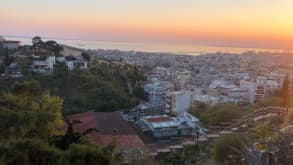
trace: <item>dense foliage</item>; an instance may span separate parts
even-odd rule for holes
[[[41,54],[44,53],[48,54],[49,53],[56,55],[58,55],[63,48],[62,45],[58,44],[56,41],[52,40],[47,41],[43,41],[41,37],[40,36],[36,36],[32,38],[32,42],[33,46],[32,47],[35,53]],[[42,49],[44,51],[39,51]]]
[[[244,113],[242,110],[241,112],[237,106],[238,105],[227,103],[222,103],[214,105],[213,106],[202,103],[194,104],[190,111],[193,115],[197,116],[200,120],[205,126],[214,126],[219,124],[222,122],[226,122],[230,121],[234,118],[238,118],[242,116]]]
[[[136,67],[125,65],[125,66],[106,64],[106,63],[97,65],[91,69],[85,70],[68,70],[64,64],[57,64],[53,74],[47,75],[36,74],[31,78],[39,80],[42,91],[49,90],[53,95],[60,96],[64,101],[62,111],[66,114],[71,114],[90,110],[103,111],[113,111],[131,107],[137,104],[140,99],[147,99],[146,95],[141,86],[140,82],[145,79],[143,74]],[[0,79],[0,91],[6,91],[8,85],[17,81],[14,79]],[[32,79],[30,78],[24,78],[27,79]]]
[[[165,165],[175,165],[179,164],[186,165],[197,165],[202,164],[208,159],[208,155],[210,151],[210,146],[206,144],[207,145],[203,145],[192,144],[188,145],[184,145],[182,149],[178,150],[171,151],[171,153],[165,158],[160,161],[160,164]]]
[[[69,126],[65,134],[60,129],[63,125],[61,113],[61,109],[63,100],[59,97],[53,96],[48,92],[41,92],[39,83],[36,81],[24,81],[26,82],[13,84],[8,91],[3,93],[0,97],[0,152],[0,164],[6,164],[10,165],[17,164],[42,164],[47,165],[54,164],[76,164],[80,165],[85,164],[94,164],[98,165],[110,164],[113,162],[121,160],[120,156],[114,153],[114,145],[110,145],[105,147],[99,147],[93,144],[87,139],[86,135],[74,133]],[[58,143],[60,139],[67,139],[67,143]],[[75,136],[75,140],[70,140],[74,138],[69,136]],[[63,144],[67,144],[65,148]]]
[[[245,137],[247,136],[244,134],[235,133],[233,134],[229,134],[221,136],[216,142],[214,148],[214,158],[216,162],[220,162],[222,163],[229,158],[229,154],[230,155],[240,156],[241,150],[243,150],[246,145],[247,147],[247,140]]]
[[[13,84],[8,92],[4,92],[1,96],[0,101],[1,106],[0,107],[0,127],[1,129],[0,138],[17,137],[34,137],[45,138],[55,133],[55,128],[60,127],[62,123],[61,118],[61,108],[63,100],[59,97],[52,96],[47,92],[41,92],[39,83],[36,81],[27,81],[23,83],[17,82]]]
[[[89,70],[74,70],[70,71],[63,65],[61,64],[55,68],[54,74],[45,76],[39,75],[33,77],[41,82],[43,88],[48,89],[54,94],[64,98],[63,112],[67,113],[74,113],[78,112],[91,110],[104,111],[112,111],[124,108],[130,107],[136,104],[138,100],[135,99],[132,94],[132,88],[136,85],[135,83],[140,81],[144,78],[142,74],[130,66],[121,66],[106,64],[101,64],[94,67]],[[142,97],[139,94],[138,97]]]

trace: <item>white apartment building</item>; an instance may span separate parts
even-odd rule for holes
[[[0,47],[6,48],[11,50],[16,49],[19,47],[20,41],[15,41],[7,40],[6,41],[4,37],[0,36]]]
[[[198,102],[202,102],[204,103],[213,105],[216,104],[220,102],[220,97],[217,97],[209,95],[198,94],[194,94],[192,98],[192,101]]]
[[[49,72],[53,71],[55,63],[56,63],[56,59],[55,56],[50,56],[45,60],[37,60],[33,61],[32,67],[32,71],[35,72],[43,73],[44,72]]]
[[[166,96],[167,92],[171,91],[172,87],[173,89],[173,84],[167,81],[160,81],[156,79],[154,79],[149,83],[144,86],[144,87],[145,92],[148,94],[149,98],[149,103],[154,106],[165,105],[166,101]]]
[[[191,72],[187,70],[183,70],[185,71],[176,71],[175,74],[176,78],[175,76],[176,80],[176,85],[178,89],[184,89],[186,86],[190,81],[191,76]]]
[[[167,95],[166,104],[166,108],[168,112],[176,112],[178,114],[182,114],[190,109],[192,100],[191,91],[178,91],[174,92],[169,92]]]
[[[77,60],[68,60],[70,61],[65,61],[65,63],[69,70],[72,70],[76,68],[82,69],[86,69],[88,68],[88,64],[87,61]]]

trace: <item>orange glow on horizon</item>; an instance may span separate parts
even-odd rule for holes
[[[0,27],[0,30],[7,33],[12,33],[12,28],[15,32],[18,30],[25,34],[40,33],[50,35],[56,35],[75,36],[83,38],[92,37],[91,39],[98,39],[100,36],[112,38],[119,37],[126,40],[130,38],[134,39],[136,38],[150,40],[156,40],[188,42],[207,40],[213,44],[213,40],[225,43],[239,42],[240,46],[242,42],[249,43],[266,43],[273,45],[285,47],[290,47],[293,42],[293,12],[291,11],[293,3],[288,0],[285,0],[279,3],[275,2],[262,8],[256,4],[255,6],[233,7],[229,8],[219,5],[209,5],[195,8],[198,10],[192,9],[196,6],[180,4],[178,8],[163,8],[151,6],[147,6],[144,8],[131,8],[127,6],[124,8],[118,8],[112,11],[102,10],[95,10],[94,6],[87,6],[88,9],[79,8],[78,6],[65,8],[33,8],[29,10],[25,7],[20,6],[12,11],[10,8],[0,8],[0,16],[1,24],[8,25],[4,27]],[[175,4],[179,2],[171,2]]]

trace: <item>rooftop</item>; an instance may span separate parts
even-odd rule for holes
[[[20,43],[20,41],[8,40],[7,40],[2,36],[0,36],[0,43]]]
[[[20,43],[20,41],[16,41],[8,40],[0,40],[0,43]]]
[[[170,117],[160,116],[155,117],[148,118],[146,119],[150,122],[165,122],[172,121],[174,120]]]
[[[86,112],[67,116],[72,121],[74,120],[78,120],[82,122],[74,126],[74,129],[79,132],[82,132],[90,128],[95,128],[100,131],[99,133],[93,132],[88,136],[98,144],[106,145],[114,141],[115,141],[118,148],[124,149],[128,149],[140,147],[144,145],[143,141],[139,138],[134,129],[120,116],[119,112]]]
[[[164,116],[152,116],[144,117],[143,119],[146,124],[153,128],[162,128],[173,127],[177,127],[180,125],[171,117],[167,116],[163,115]]]

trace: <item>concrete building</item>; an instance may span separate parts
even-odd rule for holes
[[[268,78],[266,82],[266,88],[267,92],[271,92],[277,89],[280,89],[282,86],[282,82],[275,78]]]
[[[249,93],[248,89],[244,88],[232,88],[234,89],[230,89],[228,93],[228,97],[232,99],[234,103],[239,103],[243,104],[250,103],[249,94]]]
[[[175,80],[176,88],[179,89],[184,89],[188,88],[189,82],[190,82],[191,72],[187,70],[183,70],[185,71],[176,71],[175,74],[176,78],[175,76],[176,79]]]
[[[146,84],[144,87],[145,92],[148,94],[149,99],[149,103],[154,106],[165,105],[166,103],[166,96],[167,92],[172,91],[170,90],[174,87],[173,86],[170,82],[166,81],[159,81],[158,79],[154,78],[153,78],[150,83]]]
[[[257,101],[259,101],[265,98],[269,91],[272,91],[276,89],[281,88],[281,83],[276,80],[268,79],[266,77],[262,77],[259,76],[254,80],[249,81],[243,80],[240,81],[240,86],[247,89],[248,91],[250,103],[254,103]]]
[[[194,136],[197,134],[205,134],[206,130],[206,129],[202,127],[197,118],[188,113],[184,112],[183,114],[176,117],[171,117],[166,115],[156,116],[150,116],[144,117],[140,119],[140,125],[144,132],[147,133],[151,134],[154,138],[160,138],[176,136]]]
[[[174,92],[170,92],[167,94],[166,101],[166,108],[167,112],[174,112],[178,114],[181,114],[188,111],[189,110],[191,106],[191,102],[192,98],[191,93],[190,91],[178,91]]]
[[[239,85],[235,85],[234,83],[227,81],[215,80],[210,84],[208,89],[205,90],[207,95],[212,96],[214,97],[206,97],[203,99],[209,99],[204,101],[206,102],[210,102],[214,103],[221,102],[230,102],[238,104],[239,103],[243,104],[246,103],[250,103],[249,96],[249,92],[248,87],[242,87],[240,86],[240,82],[238,83]],[[196,97],[197,101],[199,98],[200,97]],[[219,99],[214,99],[217,98]]]
[[[37,60],[33,61],[32,67],[32,71],[35,72],[43,73],[45,72],[49,72],[53,71],[55,63],[56,63],[56,59],[55,56],[50,56],[45,60]]]
[[[163,78],[165,78],[165,79],[172,76],[172,75],[171,71],[167,68],[163,67],[159,67],[159,66],[155,68],[154,73],[156,76]]]
[[[255,97],[256,83],[251,81],[243,80],[241,80],[240,83],[240,87],[243,88],[247,89],[248,93],[248,98],[250,103],[253,104],[255,101]]]
[[[5,40],[5,38],[1,36],[0,37],[0,47],[6,48],[10,50],[17,49],[19,47],[20,41]]]
[[[220,102],[220,98],[218,97],[213,96],[209,95],[198,94],[194,94],[192,98],[192,101],[198,102],[202,102],[208,104],[214,105]]]
[[[88,63],[86,61],[76,60],[69,60],[65,61],[65,63],[69,70],[72,70],[76,68],[83,69],[87,69],[88,67]]]

